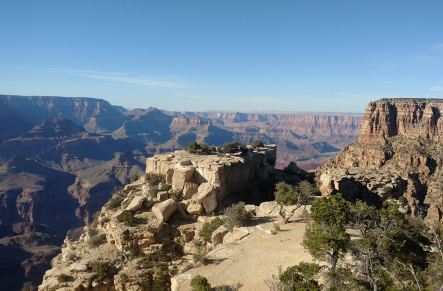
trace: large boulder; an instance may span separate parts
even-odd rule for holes
[[[169,220],[173,213],[177,210],[178,204],[175,200],[171,199],[169,199],[162,202],[156,204],[152,207],[152,211],[158,220],[165,222]]]
[[[186,182],[184,183],[183,192],[183,197],[184,199],[188,199],[192,198],[192,196],[196,193],[197,193],[199,185],[196,183],[190,182]]]
[[[217,197],[216,192],[211,184],[207,183],[202,183],[199,187],[198,189],[197,198],[202,204],[205,209],[206,213],[209,214],[213,212],[216,209],[217,205]]]
[[[172,189],[175,191],[182,191],[186,182],[190,182],[192,179],[195,169],[193,166],[184,166],[178,165],[174,170],[174,172],[172,178]]]
[[[126,210],[131,211],[135,211],[139,210],[142,206],[144,201],[144,197],[140,196],[137,196],[133,198],[126,208]]]
[[[202,204],[198,201],[194,202],[191,202],[187,207],[187,212],[194,215],[201,215],[204,211],[205,210]]]

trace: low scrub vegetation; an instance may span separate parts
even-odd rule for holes
[[[165,183],[166,182],[166,178],[164,175],[160,174],[151,173],[147,173],[145,177],[146,182],[152,185],[157,185],[161,183]]]
[[[212,147],[207,145],[203,143],[193,142],[186,146],[186,151],[192,154],[198,154],[202,155],[218,153],[223,154],[245,153],[249,150],[246,145],[238,142],[232,141],[234,142],[225,142],[222,146],[216,147]],[[264,144],[259,141],[254,141],[252,147],[255,148],[262,147]]]
[[[287,223],[290,219],[300,207],[308,205],[310,201],[310,197],[316,194],[316,189],[312,184],[307,181],[301,181],[297,186],[293,186],[283,182],[276,184],[274,193],[275,197],[275,201],[280,205],[280,209],[279,213],[285,223]],[[287,212],[285,210],[284,205],[292,205],[294,206],[291,211]]]
[[[245,153],[248,151],[247,146],[238,142],[228,142],[224,144],[223,145],[220,150],[223,153],[239,153],[237,152]]]
[[[73,277],[65,274],[61,274],[57,276],[57,281],[60,283],[64,283],[69,282],[73,280]]]
[[[93,273],[94,271],[94,276],[97,280],[101,281],[105,279],[109,279],[113,277],[117,272],[116,268],[109,262],[103,261],[98,261],[93,263],[92,267]]]
[[[206,264],[208,251],[204,245],[200,245],[200,244],[196,246],[196,250],[194,254],[193,255],[193,259],[196,263],[203,264],[203,265]]]
[[[206,277],[205,277],[198,275],[196,276],[194,276],[191,281],[191,287],[193,291],[210,291],[212,290],[211,286]]]
[[[89,242],[88,242],[91,247],[97,247],[101,245],[106,242],[106,235],[104,234],[96,234],[90,238]]]
[[[154,198],[156,198],[159,191],[158,187],[155,185],[150,185],[148,189],[148,193],[149,197]]]
[[[338,194],[328,197],[319,198],[311,207],[311,219],[307,227],[302,244],[314,259],[325,265],[302,263],[288,268],[270,283],[270,290],[439,290],[443,285],[443,251],[442,244],[443,232],[440,226],[425,225],[422,219],[399,212],[400,202],[388,199],[381,207],[372,206],[360,201],[351,204]],[[347,230],[352,227],[359,232],[360,236],[352,241]],[[343,257],[351,257],[352,260],[343,261]]]
[[[202,228],[199,233],[200,236],[204,241],[209,242],[211,241],[212,234],[216,229],[222,225],[223,225],[223,220],[217,217],[210,222],[205,222]]]
[[[113,195],[111,199],[110,199],[106,205],[107,208],[110,209],[114,209],[118,207],[120,207],[121,204],[124,199],[121,195]]]
[[[152,290],[161,291],[166,291],[171,290],[171,288],[170,284],[171,278],[165,266],[156,266],[154,269],[152,284]]]
[[[232,205],[225,210],[225,216],[224,223],[227,228],[232,230],[233,227],[239,227],[246,226],[250,221],[252,217],[251,213],[250,213],[245,209],[245,205],[244,202],[240,202],[240,203]]]
[[[136,217],[135,217],[133,212],[131,211],[125,210],[122,215],[122,219],[123,223],[127,226],[132,227],[136,226],[138,223],[138,221]]]
[[[209,154],[215,151],[215,149],[208,146],[207,144],[195,142],[192,142],[186,146],[186,151],[192,154],[199,154],[203,155],[205,154]]]

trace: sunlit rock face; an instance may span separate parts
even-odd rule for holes
[[[147,159],[146,166],[146,173],[162,174],[166,177],[166,181],[172,185],[172,189],[185,192],[191,199],[194,195],[198,200],[202,202],[207,213],[212,212],[217,205],[217,201],[220,201],[230,194],[245,191],[247,187],[254,183],[268,179],[273,170],[276,159],[276,147],[273,145],[268,145],[243,155],[239,154],[227,155],[199,155],[191,154],[185,151],[177,151],[172,153],[157,155]]]
[[[442,167],[443,155],[443,121],[441,114],[443,107],[443,100],[433,99],[383,99],[369,104],[365,112],[358,141],[348,146],[336,157],[330,160],[317,171],[317,179],[322,195],[329,195],[340,191],[354,199],[363,199],[382,200],[388,198],[399,198],[404,195],[408,203],[409,210],[416,215],[425,215],[428,219],[441,220],[443,207]]]

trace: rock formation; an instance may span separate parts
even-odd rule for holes
[[[341,192],[353,199],[368,199],[374,201],[390,198],[396,198],[405,197],[410,211],[416,215],[425,215],[428,219],[441,220],[443,216],[443,173],[442,169],[443,161],[443,119],[440,114],[443,110],[443,100],[433,99],[383,99],[369,104],[366,110],[359,137],[357,142],[346,147],[341,154],[329,161],[316,172],[320,190],[324,196],[337,192]]]
[[[200,201],[203,205],[207,213],[211,213],[217,206],[217,201],[220,201],[228,195],[232,193],[240,193],[245,190],[254,183],[268,179],[274,168],[276,157],[276,147],[273,145],[268,145],[263,147],[249,152],[244,155],[239,154],[229,155],[200,155],[190,154],[185,151],[176,151],[175,153],[161,154],[147,159],[146,166],[146,173],[159,174],[166,176],[166,182],[171,184],[173,190],[183,192],[186,197],[194,198]]]
[[[205,215],[213,212],[220,206],[219,202],[241,191],[246,191],[251,184],[268,179],[273,172],[277,148],[271,144],[242,154],[228,154],[194,155],[183,151],[167,154],[161,154],[147,159],[147,175],[126,186],[107,203],[96,216],[92,225],[85,227],[84,232],[77,242],[66,238],[61,253],[52,260],[52,270],[47,271],[38,290],[153,290],[153,285],[158,284],[160,273],[169,282],[171,276],[187,270],[195,263],[192,258],[202,241],[197,234],[203,222],[214,219]],[[246,228],[230,233],[225,227],[219,227],[210,238],[213,244],[231,243],[248,235]],[[251,205],[250,208],[256,211],[257,207]],[[274,205],[270,212],[278,208]],[[231,238],[224,239],[225,235]]]

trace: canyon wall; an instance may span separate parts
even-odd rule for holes
[[[421,215],[433,220],[441,220],[443,212],[443,175],[442,171],[443,157],[443,120],[440,115],[443,108],[443,100],[431,99],[383,99],[369,104],[366,110],[358,141],[348,146],[337,156],[318,169],[317,174],[320,189],[323,195],[329,195],[336,192],[340,192],[352,199],[363,199],[375,202],[390,198],[405,198],[405,209],[416,215]]]
[[[418,138],[439,142],[443,142],[443,119],[440,118],[443,111],[443,104],[441,100],[437,99],[385,99],[377,102],[372,102],[367,106],[358,141],[362,143],[369,143],[374,142],[391,137],[399,136],[411,139]]]

